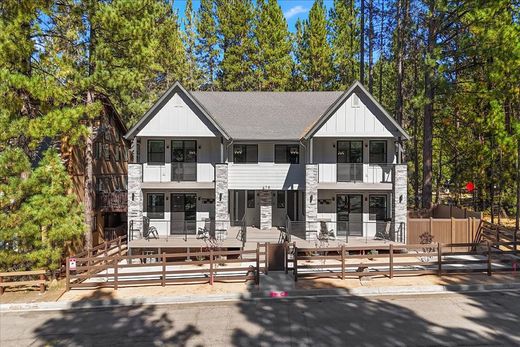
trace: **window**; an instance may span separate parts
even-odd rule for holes
[[[386,146],[387,142],[383,140],[379,141],[370,141],[369,146],[369,162],[372,163],[386,163],[387,161],[387,153]]]
[[[160,164],[165,162],[165,145],[164,140],[149,140],[148,143],[148,156],[147,158],[149,163],[156,163]]]
[[[197,162],[197,142],[194,140],[173,140],[172,143],[172,162],[176,162],[195,163]]]
[[[369,200],[369,212],[370,220],[383,220],[387,219],[387,195],[370,195]]]
[[[234,145],[233,150],[233,161],[236,163],[258,163],[258,145],[246,145],[240,144],[238,145]]]
[[[164,217],[164,194],[162,193],[151,193],[147,195],[147,216],[151,219],[163,219]]]
[[[363,141],[337,141],[337,163],[363,163]]]
[[[277,208],[285,208],[285,191],[277,191]]]
[[[298,143],[293,145],[275,145],[275,163],[284,163],[299,164],[299,147]]]
[[[247,208],[255,208],[255,191],[253,190],[247,190]]]

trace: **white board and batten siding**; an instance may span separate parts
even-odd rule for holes
[[[247,164],[237,164],[229,163],[228,168],[228,182],[229,189],[281,190],[294,190],[303,189],[305,184],[305,172],[303,164],[281,164],[269,163]]]
[[[320,128],[313,137],[395,137],[387,128],[357,95],[353,93]]]
[[[211,130],[207,120],[204,120],[191,109],[179,94],[174,94],[170,99],[139,132],[136,136],[163,137],[214,137],[217,135]]]

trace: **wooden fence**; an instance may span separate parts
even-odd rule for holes
[[[100,255],[105,257],[119,253],[119,254],[127,248],[126,240],[127,242],[127,235],[123,236],[120,236],[111,240],[103,242],[97,246],[85,251],[76,254],[75,257],[80,258],[87,257],[91,257]]]
[[[4,294],[4,289],[7,287],[39,287],[41,293],[45,292],[46,284],[46,270],[34,270],[32,271],[27,271],[5,272],[0,273],[0,295]],[[27,277],[38,277],[38,280],[26,280]],[[11,280],[6,282],[6,278]],[[22,280],[19,279],[22,278]]]
[[[411,245],[420,243],[421,241],[420,234],[429,233],[433,238],[432,242],[449,243],[470,243],[478,241],[477,237],[482,220],[471,217],[463,219],[449,218],[448,219],[426,218],[408,218],[407,233],[407,243]]]
[[[466,243],[398,245],[391,244],[387,246],[377,247],[377,252],[374,252],[374,247],[365,246],[361,247],[311,248],[302,248],[294,247],[291,260],[289,256],[286,262],[291,263],[295,281],[300,278],[333,277],[344,279],[348,277],[359,278],[365,276],[387,276],[391,278],[395,276],[406,275],[423,275],[427,274],[442,275],[477,273],[486,273],[490,275],[495,272],[516,272],[518,258],[511,253],[505,253],[499,249],[509,243]]]
[[[260,252],[260,244],[255,250],[223,251],[212,251],[183,253],[136,255],[119,255],[104,257],[90,257],[76,258],[76,270],[71,270],[69,266],[69,258],[67,258],[66,275],[66,290],[73,288],[91,288],[110,287],[116,289],[121,286],[152,285],[164,285],[176,283],[207,283],[212,284],[217,281],[245,281],[254,280],[258,285],[261,268],[261,256],[265,256],[265,252]]]

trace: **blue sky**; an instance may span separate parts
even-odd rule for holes
[[[294,32],[297,18],[306,19],[308,15],[308,13],[314,2],[314,0],[278,0],[278,1],[287,20],[289,28],[289,30]],[[179,16],[182,18],[184,15],[186,0],[174,0],[174,8],[179,9]],[[332,7],[333,0],[325,0],[324,3],[328,10]],[[193,0],[193,6],[196,11],[200,5],[200,0]]]

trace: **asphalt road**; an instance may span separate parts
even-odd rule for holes
[[[118,307],[107,309],[3,313],[0,317],[0,343],[2,347],[15,346],[157,346],[342,346],[520,346],[520,292],[490,292],[475,294],[451,294],[412,296],[329,298],[263,300],[204,304]]]

